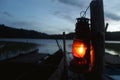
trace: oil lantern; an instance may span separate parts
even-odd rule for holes
[[[80,17],[82,18],[77,18],[77,21],[75,29],[75,35],[72,46],[72,50],[73,58],[70,63],[70,69],[75,72],[82,73],[88,72],[90,68],[91,60],[92,55],[91,55],[90,51],[91,53],[90,49],[91,51],[90,47],[91,49],[90,38],[90,30],[89,23],[89,19],[84,17]]]

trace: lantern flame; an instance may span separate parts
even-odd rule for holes
[[[87,48],[87,47],[82,41],[78,40],[74,40],[72,47],[72,51],[74,56],[79,58],[83,58],[86,52]]]
[[[78,46],[79,52],[80,54],[85,53],[85,49],[83,44],[81,44],[79,48]]]

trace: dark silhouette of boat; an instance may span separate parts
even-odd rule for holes
[[[62,50],[58,50],[58,51],[53,54],[54,55],[44,54],[39,54],[35,51],[25,55],[21,55],[17,57],[10,59],[2,61],[0,61],[0,79],[3,80],[55,80],[56,77],[58,79],[56,80],[60,80],[59,79],[62,75],[64,67],[63,62],[63,54]]]

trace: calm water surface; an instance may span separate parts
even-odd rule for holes
[[[47,53],[52,54],[59,49],[57,45],[56,40],[52,39],[19,39],[13,38],[15,39],[11,38],[13,39],[6,39],[8,38],[4,39],[3,38],[1,39],[0,40],[1,41],[9,41],[20,42],[33,43],[38,44],[38,48],[40,53]],[[72,44],[72,40],[66,40],[66,46],[67,52],[71,52]],[[113,55],[116,55],[119,54],[114,51],[110,51],[106,49],[104,50],[107,52],[108,52]],[[120,41],[106,41],[106,43],[120,43]],[[62,40],[58,40],[59,43],[62,48],[63,46],[63,41]]]
[[[59,49],[57,45],[56,40],[50,39],[0,39],[0,41],[9,41],[20,42],[33,43],[38,44],[38,48],[40,53],[47,53],[52,54]],[[67,47],[66,47],[68,52],[71,52],[71,48],[72,40],[67,40],[66,43]],[[58,40],[59,43],[62,48],[63,45],[63,41],[62,40]]]

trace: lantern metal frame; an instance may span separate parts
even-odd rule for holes
[[[75,27],[76,25],[75,30],[75,37],[73,41],[72,49],[72,53],[74,58],[71,60],[70,65],[70,69],[74,72],[81,73],[85,73],[89,71],[91,62],[91,59],[90,56],[91,58],[90,51],[91,53],[90,48],[91,48],[90,41],[90,32],[91,34],[89,24],[89,19],[84,17],[80,17],[82,18],[77,18],[77,21]],[[80,56],[79,52],[80,54],[79,50],[77,55],[77,52],[74,50],[78,50],[76,49],[77,47],[81,42],[83,45],[83,49],[84,49],[86,50],[82,52],[85,53],[83,55],[81,54]]]

